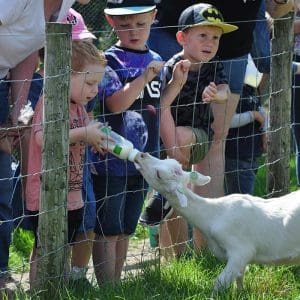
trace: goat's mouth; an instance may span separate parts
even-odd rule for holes
[[[139,153],[135,156],[134,161],[133,161],[136,168],[136,169],[140,171],[142,168],[141,164],[141,160],[143,159],[145,154],[141,152]]]
[[[156,175],[158,179],[162,179],[161,178],[160,174],[158,170],[156,170]]]
[[[134,160],[134,164],[135,163],[140,165],[141,164],[141,160],[146,158],[147,154],[142,152],[140,152],[135,156]]]

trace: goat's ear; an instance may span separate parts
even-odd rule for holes
[[[180,185],[176,182],[172,182],[174,181],[171,182],[166,185],[165,186],[166,191],[170,193],[172,193],[176,192],[176,191],[179,186]]]
[[[188,182],[195,185],[201,186],[206,184],[210,182],[211,179],[210,176],[206,176],[196,171],[191,171],[193,172],[185,172],[187,173],[186,176],[188,176]]]

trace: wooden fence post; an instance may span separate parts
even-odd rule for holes
[[[63,282],[65,263],[66,265],[67,239],[67,208],[68,182],[67,174],[68,170],[69,154],[69,100],[71,49],[71,25],[55,23],[46,23],[46,30],[45,76],[44,95],[44,121],[43,125],[42,182],[38,233],[39,237],[39,241],[37,279],[37,288],[41,291],[43,290],[47,292],[47,296],[57,293]]]
[[[270,111],[270,124],[268,137],[267,176],[267,192],[270,197],[280,196],[289,192],[290,178],[290,170],[289,166],[290,160],[290,127],[291,121],[290,117],[291,111],[291,82],[292,71],[291,67],[293,48],[293,13],[290,13],[282,19],[274,19],[274,38],[272,42],[271,73],[271,88]]]

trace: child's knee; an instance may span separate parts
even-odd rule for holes
[[[193,131],[191,127],[178,126],[177,128],[176,126],[176,139],[177,143],[179,146],[183,146],[193,144],[195,143],[195,137],[193,133]]]

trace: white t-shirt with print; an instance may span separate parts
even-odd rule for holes
[[[0,0],[0,20],[2,24],[0,26],[0,79],[5,77],[10,69],[14,68],[19,63],[32,53],[36,51],[44,46],[45,34],[44,1],[40,0]],[[59,22],[76,0],[63,0],[60,10],[57,19]]]

